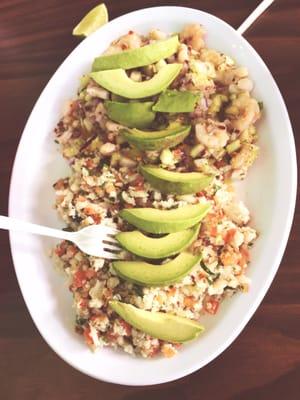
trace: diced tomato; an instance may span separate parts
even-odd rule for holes
[[[95,166],[95,164],[93,160],[91,159],[87,159],[86,161],[86,165],[88,169],[93,169]]]
[[[190,296],[186,296],[184,299],[184,305],[188,308],[192,308],[194,305],[196,301],[194,298],[195,297]]]
[[[217,223],[215,222],[217,222],[216,215],[216,214],[212,212],[213,213],[208,213],[206,217],[206,221],[213,222]]]
[[[79,195],[76,200],[79,202],[83,202],[87,200],[86,199],[84,196],[80,195]]]
[[[225,166],[226,166],[226,162],[223,160],[219,160],[221,161],[216,161],[215,163],[215,167],[217,168],[221,168]]]
[[[86,270],[80,270],[75,273],[73,279],[72,285],[73,291],[75,288],[75,290],[84,286],[85,283],[92,278],[96,276],[96,271],[95,271],[92,269],[88,269]]]
[[[214,315],[218,311],[219,305],[219,301],[215,299],[211,298],[205,303],[205,310],[209,313]]]
[[[99,224],[101,221],[101,216],[99,214],[95,213],[95,210],[91,207],[85,207],[83,211],[86,215],[91,216],[95,223],[95,224]]]
[[[92,346],[94,344],[91,335],[90,337],[90,333],[91,331],[89,326],[84,328],[83,335],[87,344],[90,346]]]
[[[81,299],[80,302],[80,308],[84,309],[88,307],[88,301],[89,303],[88,299]]]
[[[230,229],[225,232],[224,239],[225,243],[230,243],[233,239],[236,232],[236,230],[237,229],[234,228]]]
[[[119,336],[111,331],[109,331],[108,333],[107,331],[106,338],[110,341],[115,341],[118,337]]]
[[[250,254],[248,249],[246,245],[242,245],[240,248],[241,257],[239,263],[240,266],[245,266],[250,259]]]
[[[170,295],[174,295],[176,292],[176,288],[174,287],[168,289],[168,294]]]
[[[126,321],[122,320],[120,320],[120,324],[124,329],[126,333],[126,336],[130,336],[131,334],[132,328]]]
[[[75,255],[78,251],[77,247],[73,245],[69,245],[67,249],[67,256],[70,257],[70,258],[75,256]]]
[[[92,322],[96,322],[94,321],[100,322],[106,319],[107,318],[105,314],[101,311],[97,310],[94,310],[98,313],[96,314],[91,316],[90,319]]]
[[[61,244],[56,247],[55,252],[58,257],[60,257],[66,253],[66,244],[67,243],[63,242]]]
[[[83,210],[83,211],[86,215],[91,216],[95,214],[95,210],[91,207],[85,207]]]
[[[96,271],[93,269],[90,268],[86,270],[86,275],[87,279],[90,279],[96,276]]]
[[[215,225],[213,225],[210,230],[210,234],[212,237],[216,237],[218,232],[217,231],[217,226]]]
[[[181,348],[182,347],[182,343],[173,343],[173,346],[177,349]]]
[[[96,224],[100,224],[101,222],[101,217],[97,214],[95,214],[91,216],[93,219],[95,223]]]
[[[64,189],[65,185],[64,182],[65,184],[65,180],[63,179],[61,179],[57,181],[54,185],[55,190],[60,190]]]
[[[198,275],[198,278],[201,279],[205,278],[206,280],[206,274],[202,272],[201,271]]]
[[[156,346],[153,346],[151,349],[150,354],[149,352],[149,357],[153,357],[157,355],[160,351],[160,345]]]
[[[73,288],[76,289],[83,287],[87,280],[86,271],[78,270],[74,275],[72,285]]]

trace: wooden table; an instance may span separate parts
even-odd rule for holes
[[[0,232],[0,386],[0,397],[7,400],[64,399],[72,400],[95,398],[113,400],[223,399],[262,400],[287,398],[291,400],[299,399],[300,363],[300,214],[298,209],[287,249],[280,269],[266,297],[247,327],[231,347],[205,368],[181,380],[160,386],[145,388],[134,388],[103,383],[92,379],[76,371],[60,359],[48,346],[40,336],[31,319],[21,296],[14,272],[6,232]],[[0,0],[0,72],[1,120],[0,143],[0,214],[6,214],[10,174],[17,145],[27,118],[38,96],[53,73],[79,41],[70,35],[74,24],[98,1],[68,0]],[[300,0],[278,0],[248,32],[246,37],[267,63],[277,82],[287,103],[296,136],[297,147],[300,146],[297,133],[300,129],[300,52]],[[191,0],[183,1],[179,5],[195,7],[214,14],[237,27],[257,4],[259,0]],[[161,2],[147,0],[106,1],[111,18],[139,8],[157,5]],[[165,0],[162,4],[176,5],[180,2]]]

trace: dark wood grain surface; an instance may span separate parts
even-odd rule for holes
[[[134,388],[103,383],[92,379],[78,372],[62,361],[46,344],[33,324],[20,293],[13,268],[7,234],[0,231],[0,398],[8,400],[63,399],[74,400],[94,398],[113,400],[161,400],[198,399],[273,400],[285,398],[292,400],[299,399],[300,361],[300,216],[298,207],[290,239],[280,269],[265,299],[239,338],[219,357],[203,369],[176,382],[150,388]],[[6,214],[10,175],[17,145],[27,118],[38,96],[53,73],[79,41],[70,34],[77,21],[98,1],[92,0],[0,0],[0,99],[1,109],[0,152],[0,214]],[[297,149],[300,145],[299,133],[300,127],[300,0],[276,0],[274,5],[263,15],[247,33],[246,37],[267,63],[279,86],[286,101],[294,129]],[[112,0],[106,2],[111,18],[139,8],[157,5],[183,5],[201,9],[214,14],[237,27],[257,4],[259,0],[214,0],[166,1],[162,2],[151,0]],[[286,132],[277,132],[280,136]]]

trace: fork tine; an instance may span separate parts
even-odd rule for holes
[[[120,259],[120,258],[119,254],[110,252],[110,251],[103,250],[101,253],[100,257],[102,257],[108,259]]]
[[[105,251],[106,249],[109,250],[117,251],[121,251],[121,248],[112,244],[107,243],[103,243],[103,247]]]
[[[103,240],[106,242],[108,242],[113,243],[117,245],[119,245],[119,242],[117,240],[110,236],[109,236],[105,239]]]

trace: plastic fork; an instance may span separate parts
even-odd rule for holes
[[[52,237],[73,242],[82,252],[92,256],[110,259],[120,259],[119,254],[121,250],[118,243],[114,237],[118,230],[112,227],[100,224],[98,225],[92,225],[75,232],[70,232],[64,231],[22,221],[12,218],[4,216],[0,216],[0,229],[18,231]]]

